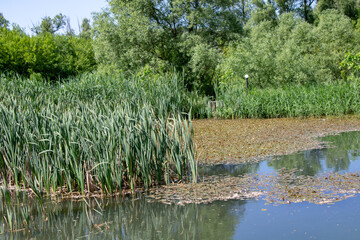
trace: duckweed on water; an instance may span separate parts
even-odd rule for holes
[[[356,117],[329,117],[325,118],[307,118],[303,119],[299,118],[261,119],[212,120],[197,120],[193,121],[194,131],[195,135],[194,140],[198,153],[199,163],[207,165],[226,164],[239,164],[257,161],[267,156],[280,155],[284,155],[304,150],[319,148],[323,148],[327,144],[317,139],[318,138],[326,135],[337,134],[341,132],[356,131],[360,131],[360,119]]]
[[[183,184],[160,187],[152,190],[152,194],[148,196],[150,200],[153,199],[169,204],[175,203],[180,205],[191,203],[208,203],[219,200],[244,199],[256,198],[260,197],[273,204],[287,204],[307,201],[317,204],[331,203],[342,200],[360,193],[360,172],[342,174],[336,173],[328,173],[316,176],[308,176],[296,175],[294,170],[282,170],[279,174],[273,175],[263,175],[255,174],[242,177],[213,177],[205,178],[200,182],[196,184]]]

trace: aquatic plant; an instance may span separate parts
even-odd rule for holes
[[[288,84],[280,87],[258,88],[250,88],[249,92],[242,83],[233,83],[220,85],[216,89],[216,100],[222,103],[217,109],[216,115],[221,118],[267,118],[290,117],[330,116],[342,116],[348,114],[360,114],[360,97],[358,93],[360,89],[360,83],[357,79],[351,82],[340,82],[322,83],[311,85]]]
[[[0,79],[0,168],[2,184],[31,190],[40,200],[45,195],[63,192],[70,192],[112,194],[128,188],[133,192],[140,187],[148,188],[154,185],[173,182],[192,176],[192,181],[196,181],[196,166],[191,135],[191,120],[179,110],[178,102],[183,102],[181,91],[171,90],[176,96],[169,95],[169,88],[176,88],[169,80],[168,85],[148,85],[137,79],[128,82],[124,79],[109,80],[95,75],[86,75],[66,83],[54,85],[37,81],[2,75]]]

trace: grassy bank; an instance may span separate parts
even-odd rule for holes
[[[154,83],[143,83],[139,79],[130,82],[120,78],[111,80],[92,75],[86,75],[62,84],[48,84],[35,79],[24,79],[20,77],[2,75],[0,81],[0,170],[2,185],[30,189],[40,198],[44,195],[59,192],[78,192],[83,193],[100,192],[105,194],[117,192],[127,188],[133,191],[138,187],[146,187],[176,181],[192,176],[196,181],[196,169],[191,132],[191,122],[179,110],[187,110],[188,105],[184,104],[183,92],[177,89],[178,85],[168,82],[167,86]]]

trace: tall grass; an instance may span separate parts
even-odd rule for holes
[[[15,76],[1,75],[0,82],[0,170],[3,185],[14,185],[20,188],[31,188],[38,197],[56,192],[62,189],[69,192],[78,191],[83,194],[98,190],[110,194],[129,187],[133,192],[138,186],[147,188],[157,184],[168,183],[190,177],[196,182],[196,165],[191,135],[192,129],[190,117],[183,113],[190,110],[192,106],[176,79],[166,81],[161,79],[151,85],[147,85],[138,79],[108,79],[93,75],[86,75],[66,82],[53,85],[32,79],[25,79]]]
[[[191,118],[212,117],[214,113],[219,118],[258,118],[341,115],[360,113],[360,83],[357,79],[350,82],[337,82],[306,86],[302,85],[287,85],[279,88],[251,89],[247,92],[240,84],[227,84],[216,88],[217,107],[215,111],[207,104],[208,98],[200,96],[195,92],[188,92],[178,75],[157,76],[152,78],[135,76],[131,79],[100,76],[90,74],[54,84],[43,82],[38,79],[26,79],[12,75],[0,75],[0,175],[3,186],[14,185],[20,188],[31,188],[38,197],[58,191],[62,189],[69,192],[74,191],[85,193],[100,190],[104,193],[113,193],[129,187],[133,192],[139,186],[147,188],[157,184],[168,183],[190,177],[196,182],[197,170],[191,133]]]
[[[335,82],[312,85],[286,85],[282,87],[274,88],[268,88],[260,89],[256,88],[250,89],[248,93],[244,85],[235,84],[221,85],[216,88],[217,101],[221,102],[220,106],[217,110],[217,116],[221,118],[272,118],[283,117],[340,116],[348,114],[360,114],[360,80],[355,80],[350,82]]]

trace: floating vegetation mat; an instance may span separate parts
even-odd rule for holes
[[[275,175],[247,175],[243,177],[207,177],[197,184],[180,184],[161,187],[153,189],[148,197],[150,201],[156,200],[168,204],[179,204],[181,205],[191,203],[208,203],[219,200],[243,199],[258,198],[260,197],[273,204],[285,204],[308,201],[317,204],[333,203],[356,195],[360,192],[360,172],[342,174],[338,173],[328,173],[316,176],[305,176],[295,174],[296,170],[283,170]]]
[[[195,132],[194,141],[197,151],[199,163],[208,165],[225,164],[239,164],[252,162],[256,162],[268,156],[280,155],[284,155],[300,151],[325,147],[326,143],[320,141],[318,138],[326,135],[337,134],[341,132],[356,131],[360,131],[360,118],[351,116],[343,116],[345,117],[309,118],[290,118],[268,119],[250,119],[218,120],[214,119],[208,120],[194,120],[193,124]]]

